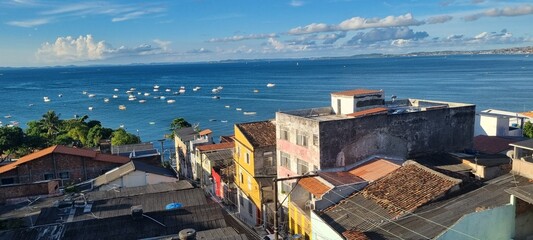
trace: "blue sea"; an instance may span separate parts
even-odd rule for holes
[[[128,131],[139,135],[143,141],[156,141],[169,132],[168,128],[174,118],[182,117],[203,129],[210,128],[217,136],[233,134],[233,124],[274,118],[276,111],[290,110],[314,107],[329,106],[331,92],[358,88],[383,89],[387,97],[395,95],[399,98],[417,98],[477,104],[477,111],[490,108],[514,111],[524,111],[533,110],[533,58],[523,55],[470,55],[466,56],[394,57],[305,60],[249,61],[161,65],[78,67],[0,69],[0,120],[5,124],[16,120],[24,129],[27,121],[40,119],[47,110],[53,110],[64,119],[86,115],[92,120],[100,120],[105,127],[116,129],[122,126]],[[137,101],[129,101],[126,91],[134,87]],[[182,86],[186,88],[184,94],[174,95]],[[213,94],[212,88],[223,87],[219,93]],[[118,105],[125,105],[127,110],[119,110]],[[44,96],[49,97],[50,102],[43,102]],[[155,85],[160,86],[158,92],[153,91]],[[255,112],[255,115],[245,115],[244,112]],[[172,105],[166,102],[171,99],[176,100]],[[196,92],[192,89],[198,86],[202,88]],[[146,99],[146,103],[138,103],[142,99]],[[271,82],[275,87],[266,87]],[[111,98],[114,94],[118,95],[117,99]],[[166,96],[164,100],[155,97]],[[103,98],[110,98],[106,104]],[[213,100],[214,95],[221,97]],[[167,141],[168,147],[173,143]]]

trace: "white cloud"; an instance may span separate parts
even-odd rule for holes
[[[291,0],[290,5],[294,7],[300,7],[304,5],[304,2],[300,0]]]
[[[526,4],[514,7],[497,8],[489,9],[479,13],[476,13],[464,16],[463,19],[466,21],[474,21],[479,19],[483,17],[500,17],[502,16],[509,17],[527,15],[533,14],[533,5],[527,4]]]
[[[43,25],[48,23],[51,22],[51,19],[47,18],[43,18],[39,19],[36,19],[20,21],[11,21],[6,23],[9,25],[20,27],[33,27]]]
[[[269,44],[277,50],[281,50],[285,49],[285,45],[279,41],[273,38],[269,38],[268,41]]]
[[[187,53],[200,54],[210,53],[213,51],[204,48],[200,48],[198,49],[194,49],[187,52]]]
[[[449,21],[453,19],[453,17],[448,15],[439,15],[441,16],[436,16],[430,17],[424,21],[428,24],[435,24],[444,23]]]
[[[242,35],[238,35],[230,37],[222,38],[213,38],[208,41],[209,42],[233,42],[246,40],[265,39],[271,38],[275,38],[279,37],[276,35],[278,34],[272,33],[268,34],[258,34]]]
[[[288,33],[296,35],[299,34],[305,34],[321,32],[340,31],[349,31],[373,28],[395,27],[410,26],[416,26],[424,24],[424,21],[419,21],[413,18],[412,14],[408,13],[407,14],[398,16],[388,16],[384,18],[370,18],[354,17],[343,21],[337,25],[330,25],[322,23],[313,23],[303,27],[297,27],[289,30]]]
[[[64,37],[58,37],[55,42],[51,43],[45,42],[37,51],[37,58],[45,62],[56,62],[73,61],[94,60],[103,59],[105,54],[108,50],[104,41],[95,42],[91,35],[84,36],[79,36],[77,39],[70,36]]]
[[[159,13],[164,11],[166,9],[160,8],[151,8],[144,10],[140,10],[129,12],[119,17],[116,17],[112,18],[112,22],[118,22],[135,19],[140,18],[140,17],[154,13]]]
[[[169,47],[172,42],[170,41],[166,41],[158,39],[154,39],[153,42],[157,44],[163,51],[168,51],[170,50]]]
[[[401,39],[406,40],[411,40],[409,39],[416,40],[423,39],[429,36],[426,32],[414,32],[413,30],[406,27],[399,27],[397,28],[383,28],[373,29],[367,32],[363,33],[364,32],[359,32],[346,43],[349,45],[372,44],[378,42],[392,40],[397,40]]]
[[[392,46],[400,47],[404,47],[409,45],[411,42],[411,40],[401,39],[395,39],[397,40],[393,40],[391,43]]]

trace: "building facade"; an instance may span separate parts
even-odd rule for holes
[[[234,158],[236,170],[235,171],[235,183],[237,187],[238,195],[238,207],[240,216],[248,225],[255,226],[265,223],[266,215],[266,204],[272,201],[272,180],[276,175],[276,161],[275,154],[276,150],[275,127],[274,123],[267,121],[235,124],[235,151]]]

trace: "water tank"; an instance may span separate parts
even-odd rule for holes
[[[194,229],[188,228],[189,229],[184,229],[179,232],[179,239],[182,240],[192,240],[196,239],[196,231]]]

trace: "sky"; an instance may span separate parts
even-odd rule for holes
[[[224,0],[78,1],[0,0],[0,66],[8,67],[180,62],[199,62],[238,59],[263,59],[329,57],[376,53],[392,54],[425,51],[456,50],[477,50],[529,46],[533,46],[533,1],[465,0],[320,0]]]

